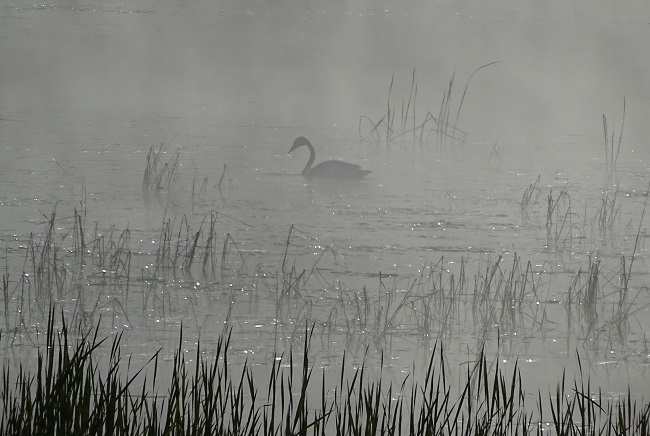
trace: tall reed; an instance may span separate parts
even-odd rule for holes
[[[182,334],[170,369],[161,367],[160,350],[154,353],[143,367],[132,372],[130,359],[123,359],[120,352],[121,335],[116,335],[107,354],[103,350],[107,341],[98,339],[97,329],[74,339],[62,314],[60,331],[55,325],[55,309],[49,311],[46,346],[39,351],[35,369],[21,365],[15,375],[9,366],[3,367],[0,391],[0,432],[4,435],[41,434],[118,435],[308,435],[513,435],[544,434],[549,428],[545,421],[550,408],[550,428],[558,435],[647,435],[650,430],[650,403],[635,400],[631,388],[621,399],[605,400],[600,392],[592,391],[589,376],[584,374],[581,365],[572,389],[568,390],[565,374],[553,393],[529,396],[524,387],[518,362],[510,371],[502,370],[499,358],[492,360],[482,350],[460,371],[458,383],[445,363],[444,350],[435,344],[422,376],[414,371],[397,386],[383,377],[382,362],[375,377],[370,376],[370,369],[363,365],[348,373],[348,364],[343,354],[339,381],[329,380],[326,371],[319,378],[309,354],[313,325],[305,333],[302,351],[273,359],[264,383],[258,385],[249,364],[235,365],[230,362],[232,333],[228,330],[218,339],[213,360],[205,359],[198,345],[192,364],[186,360]],[[166,382],[160,374],[167,369],[172,377]]]
[[[435,144],[442,145],[463,141],[467,134],[457,126],[469,86],[475,74],[482,69],[500,62],[496,61],[477,67],[469,77],[456,107],[455,117],[453,113],[453,106],[455,71],[452,75],[447,86],[443,92],[441,103],[436,115],[431,111],[426,111],[422,119],[418,120],[416,114],[416,106],[418,91],[418,85],[416,81],[416,69],[413,70],[408,96],[402,98],[400,110],[392,101],[392,94],[396,76],[392,75],[387,95],[386,112],[376,121],[365,115],[361,116],[359,120],[359,133],[362,140],[372,140],[378,144],[384,143],[388,147],[401,141],[402,145],[406,145],[407,137],[411,137],[413,145],[417,145],[421,148],[428,146],[431,138],[435,138]],[[364,126],[368,126],[367,132],[363,132]]]

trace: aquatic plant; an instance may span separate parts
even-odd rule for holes
[[[357,358],[372,349],[376,355],[391,351],[396,341],[410,341],[421,350],[428,350],[433,342],[441,345],[461,342],[476,354],[487,347],[506,352],[515,334],[518,340],[544,343],[549,332],[565,336],[568,343],[581,344],[589,353],[615,347],[631,356],[643,353],[629,338],[637,335],[635,318],[644,308],[638,297],[646,288],[637,288],[633,265],[642,240],[643,213],[638,224],[634,251],[616,259],[614,267],[596,253],[571,273],[568,287],[556,279],[557,272],[523,259],[516,253],[471,260],[463,256],[458,264],[444,257],[423,265],[417,277],[402,277],[396,274],[380,274],[359,289],[349,288],[344,281],[326,272],[340,269],[336,249],[291,225],[276,268],[258,264],[254,279],[244,274],[241,286],[233,280],[250,260],[221,220],[232,218],[212,210],[195,224],[188,215],[164,220],[152,251],[145,254],[146,263],[137,262],[141,277],[131,276],[132,263],[137,255],[131,247],[131,229],[87,229],[82,210],[60,218],[56,207],[45,217],[42,233],[30,236],[23,267],[29,273],[15,279],[3,273],[4,319],[5,336],[11,344],[17,338],[39,344],[39,337],[31,326],[37,326],[53,301],[65,308],[69,323],[77,330],[129,327],[150,317],[174,324],[186,319],[200,326],[192,304],[217,301],[211,292],[198,296],[204,289],[215,290],[224,297],[219,300],[218,319],[225,326],[237,326],[237,317],[245,304],[241,297],[248,288],[248,309],[272,320],[271,353],[279,355],[285,350],[279,343],[296,348],[305,337],[301,330],[305,324],[313,325],[326,347],[342,344],[331,353],[345,352]],[[551,236],[562,245],[569,238],[563,224],[570,205],[563,191],[551,191]],[[195,276],[209,284],[195,290],[187,290],[196,283]],[[332,415],[310,428],[332,424]],[[108,324],[101,324],[100,312],[109,313]],[[559,330],[557,320],[566,319],[566,330]],[[394,409],[388,417],[399,423]],[[329,397],[325,410],[333,405]],[[355,393],[364,391],[357,385]]]
[[[163,160],[166,153],[164,142],[157,146],[151,145],[147,154],[142,185],[143,192],[154,192],[163,189],[169,190],[177,179],[180,160],[180,151],[177,151],[165,160]]]
[[[395,76],[392,76],[388,91],[386,112],[377,122],[366,115],[360,116],[358,130],[362,141],[372,140],[378,144],[384,143],[388,147],[401,141],[404,146],[409,135],[412,140],[412,145],[417,145],[421,148],[428,146],[431,138],[435,138],[435,144],[442,145],[463,141],[467,134],[457,126],[469,86],[475,74],[482,69],[495,64],[501,61],[493,61],[475,69],[469,77],[457,105],[455,116],[452,121],[452,113],[453,89],[455,77],[455,70],[446,88],[443,92],[441,103],[436,115],[431,111],[427,111],[421,121],[417,121],[416,106],[418,87],[416,80],[416,69],[413,70],[408,98],[402,98],[401,107],[399,113],[391,99]],[[364,133],[363,129],[368,123],[370,127],[368,131]],[[399,126],[395,123],[398,118]]]
[[[620,212],[621,206],[617,200],[618,192],[618,188],[616,188],[613,193],[607,190],[603,192],[594,217],[593,220],[594,222],[593,227],[598,229],[600,240],[604,242],[608,242],[614,245],[615,243],[614,234],[615,224]]]
[[[626,101],[624,96],[623,101],[623,111],[619,135],[617,141],[615,135],[616,131],[615,127],[611,129],[611,135],[609,134],[607,118],[605,114],[602,115],[604,142],[605,159],[606,163],[605,192],[613,185],[617,184],[615,178],[617,170],[617,164],[620,152],[625,123]]]
[[[541,175],[538,175],[536,181],[528,186],[522,195],[522,200],[521,198],[520,205],[521,217],[523,222],[529,222],[530,220],[529,210],[531,206],[535,204],[537,201],[541,192],[539,185]]]
[[[550,189],[547,198],[546,229],[547,233],[547,246],[560,250],[564,247],[573,248],[573,233],[574,229],[573,218],[577,215],[572,211],[571,202],[571,198],[567,188],[561,188],[554,198],[554,189]]]
[[[518,363],[508,373],[501,369],[498,357],[493,361],[482,351],[466,365],[461,383],[457,386],[445,365],[444,350],[437,345],[433,347],[426,369],[420,378],[410,373],[397,388],[383,379],[382,363],[375,379],[371,379],[364,364],[347,375],[346,355],[342,357],[340,380],[332,386],[325,372],[313,383],[315,369],[310,359],[310,343],[314,328],[306,329],[302,352],[272,359],[266,383],[258,384],[248,364],[236,368],[230,362],[232,332],[223,332],[216,345],[213,361],[205,358],[198,347],[192,365],[184,357],[182,330],[170,369],[171,379],[166,383],[159,375],[162,370],[161,350],[154,353],[140,370],[131,371],[130,358],[124,360],[120,351],[121,335],[115,336],[107,356],[102,350],[106,339],[98,339],[97,329],[76,339],[72,336],[62,315],[60,332],[55,329],[55,308],[49,311],[46,346],[38,352],[36,369],[20,366],[15,376],[8,366],[3,367],[0,391],[0,433],[5,435],[32,434],[127,435],[198,434],[231,435],[333,434],[342,435],[374,434],[383,435],[478,435],[541,434],[550,429],[559,435],[617,434],[646,435],[650,429],[650,403],[635,400],[630,389],[622,399],[605,400],[600,392],[592,392],[589,377],[583,374],[582,366],[572,389],[568,391],[565,374],[553,394],[537,393],[536,405],[527,404]],[[546,423],[549,408],[552,421]]]

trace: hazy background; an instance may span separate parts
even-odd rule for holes
[[[407,93],[413,68],[419,86],[418,95],[422,108],[436,109],[454,69],[459,89],[474,69],[495,59],[502,62],[478,74],[472,83],[461,119],[476,141],[518,142],[597,132],[602,112],[620,113],[623,95],[628,99],[628,135],[637,138],[648,134],[645,118],[650,91],[647,49],[650,7],[643,1],[628,2],[623,6],[608,2],[500,2],[487,6],[483,2],[405,1],[386,2],[214,1],[199,1],[128,2],[64,2],[37,7],[26,1],[2,6],[0,36],[0,107],[4,116],[20,108],[66,111],[73,120],[78,111],[104,111],[110,114],[158,114],[191,119],[201,114],[216,123],[260,124],[301,127],[337,124],[354,129],[360,114],[377,116],[385,104],[391,76],[395,73],[394,97],[400,98]],[[116,129],[116,139],[123,133]]]
[[[427,262],[468,260],[468,276],[484,268],[490,256],[519,254],[543,275],[552,328],[513,349],[529,359],[525,370],[537,376],[531,383],[546,387],[574,357],[574,342],[557,305],[574,273],[596,253],[603,256],[608,278],[616,277],[620,254],[630,255],[644,205],[648,182],[650,123],[650,7],[647,1],[402,1],[195,0],[133,1],[99,0],[38,5],[24,0],[0,5],[0,233],[5,248],[0,261],[19,276],[28,235],[42,230],[43,218],[56,205],[64,218],[83,201],[98,228],[131,229],[131,248],[145,264],[155,252],[161,221],[187,216],[197,225],[213,209],[236,219],[220,218],[219,236],[232,235],[251,268],[235,280],[245,298],[261,293],[262,309],[236,308],[240,323],[236,347],[255,349],[261,360],[268,359],[275,322],[266,290],[260,291],[256,268],[276,275],[291,223],[307,236],[297,237],[296,263],[308,269],[323,247],[334,246],[338,257],[323,257],[323,281],[307,283],[316,320],[326,319],[340,292],[376,289],[380,270],[410,281]],[[408,94],[414,68],[418,87],[416,115],[420,122],[427,110],[437,113],[445,89],[455,71],[453,114],[469,75],[479,66],[499,60],[473,76],[458,124],[468,135],[466,143],[445,147],[388,147],[359,141],[358,126],[361,114],[378,121],[386,111],[389,85],[394,77],[391,99],[398,109]],[[233,282],[189,281],[171,285],[176,305],[161,327],[149,312],[129,326],[131,346],[155,351],[161,342],[176,343],[180,321],[216,336],[222,327]],[[602,196],[604,157],[602,115],[619,131],[626,97],[625,136],[619,163],[621,211],[616,244],[586,236]],[[374,172],[361,184],[333,187],[306,183],[299,175],[307,158],[305,149],[285,156],[293,140],[302,134],[317,145],[317,162],[333,157],[359,163]],[[142,176],[148,147],[162,143],[183,154],[177,192],[153,207],[142,199]],[[575,247],[548,248],[545,227],[545,195],[567,188],[586,230]],[[647,300],[636,301],[640,321],[617,357],[626,362],[598,381],[610,380],[614,390],[625,392],[625,382],[645,383]],[[543,191],[529,223],[521,219],[519,200],[539,174]],[[464,312],[453,342],[461,354],[477,343],[470,313]],[[395,335],[401,341],[395,365],[411,366],[415,338]],[[191,181],[209,177],[206,199],[190,206]],[[635,291],[643,288],[648,270],[644,251],[638,251]],[[214,188],[226,163],[231,177],[223,193]]]

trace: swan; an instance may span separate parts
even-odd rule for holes
[[[329,160],[321,163],[312,168],[315,158],[315,150],[313,146],[307,138],[300,136],[294,142],[288,154],[300,147],[305,145],[308,147],[310,154],[308,161],[301,174],[308,178],[326,178],[349,179],[361,179],[372,171],[362,169],[362,167],[358,165],[336,160]]]

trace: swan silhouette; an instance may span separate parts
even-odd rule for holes
[[[328,160],[317,165],[312,168],[315,158],[315,150],[313,146],[307,138],[300,136],[294,142],[288,154],[300,147],[305,145],[308,147],[310,154],[308,161],[301,174],[308,178],[325,178],[348,179],[361,179],[372,171],[362,169],[362,167],[358,165],[336,160]]]

